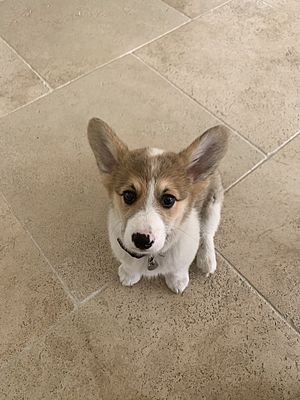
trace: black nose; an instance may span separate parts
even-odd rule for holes
[[[149,235],[142,234],[138,233],[134,233],[133,235],[132,233],[132,240],[136,247],[142,250],[144,250],[148,249],[152,246],[154,242],[152,241],[150,241],[150,239]]]

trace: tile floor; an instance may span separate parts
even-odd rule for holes
[[[0,0],[0,399],[102,399],[293,400],[300,399],[300,205],[300,10],[298,0],[126,0]],[[178,150],[206,129],[220,122],[226,124],[232,132],[229,151],[221,167],[226,192],[222,223],[216,239],[218,254],[218,272],[206,280],[193,267],[190,287],[181,297],[167,290],[162,280],[142,282],[130,289],[120,286],[117,276],[117,261],[112,257],[106,233],[106,217],[109,202],[100,184],[97,169],[86,139],[87,120],[94,115],[103,118],[134,148],[142,144]]]

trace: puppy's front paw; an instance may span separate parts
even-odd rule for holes
[[[216,271],[217,264],[216,259],[215,252],[214,250],[210,251],[202,251],[200,249],[197,255],[197,259],[196,263],[198,268],[202,271],[202,273],[208,276]]]
[[[177,294],[180,294],[184,292],[184,291],[187,287],[189,283],[189,275],[183,275],[179,276],[174,274],[168,274],[165,276],[165,280],[167,285],[171,290]]]
[[[125,286],[132,286],[138,282],[141,278],[141,275],[137,273],[129,273],[123,265],[123,264],[119,266],[118,273],[120,280],[121,284]]]

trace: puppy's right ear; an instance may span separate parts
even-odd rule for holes
[[[219,164],[219,163],[226,153],[229,135],[229,131],[226,127],[219,125],[209,129],[199,137],[187,148],[180,153],[187,165],[187,173],[194,183],[204,180],[215,171]]]
[[[107,174],[111,174],[118,165],[128,150],[127,146],[123,143],[109,126],[105,122],[97,118],[93,118],[89,121],[87,133],[89,142],[94,154],[98,166],[101,172]]]

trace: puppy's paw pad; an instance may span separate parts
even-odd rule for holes
[[[131,274],[127,272],[123,265],[120,265],[118,272],[119,277],[120,281],[123,286],[132,286],[138,282],[141,278],[142,277],[138,274]]]
[[[180,278],[173,275],[167,275],[165,278],[166,283],[170,290],[177,294],[182,294],[187,287],[189,283],[189,276],[181,277]]]

